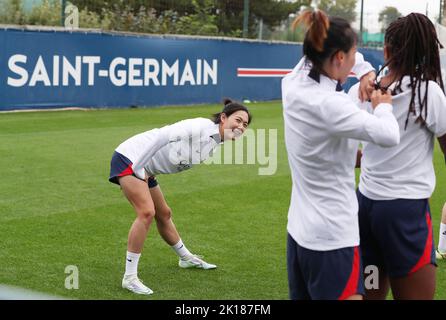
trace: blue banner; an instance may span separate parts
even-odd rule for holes
[[[302,55],[302,46],[298,44],[218,38],[200,38],[125,34],[77,31],[47,30],[0,29],[0,110],[72,107],[117,107],[140,106],[178,105],[221,102],[225,96],[238,100],[264,101],[281,98],[280,83],[283,75],[290,71]],[[360,50],[376,69],[382,62],[382,52],[373,50]]]

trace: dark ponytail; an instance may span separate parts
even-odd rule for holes
[[[327,37],[327,33],[330,25],[328,17],[322,11],[318,10],[313,12],[310,10],[306,10],[294,20],[292,24],[292,28],[296,29],[298,25],[303,24],[307,31],[305,38],[306,38],[307,42],[311,43],[315,50],[319,52],[322,52],[324,48],[324,41]]]
[[[337,17],[328,17],[323,11],[319,10],[313,11],[309,10],[305,10],[293,22],[292,27],[295,29],[298,25],[303,24],[306,29],[305,37],[303,45],[303,53],[311,62],[316,71],[321,72],[324,62],[328,59],[330,59],[340,50],[346,53],[356,44],[357,36],[347,20]]]
[[[221,116],[223,113],[228,117],[232,114],[238,111],[245,111],[248,115],[248,124],[250,124],[252,119],[252,116],[249,111],[245,106],[233,101],[229,98],[225,98],[223,101],[224,106],[222,111],[218,113],[216,113],[212,115],[212,119],[215,124],[217,124],[221,122]]]

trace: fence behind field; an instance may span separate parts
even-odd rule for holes
[[[0,110],[9,110],[72,107],[111,107],[181,105],[221,102],[225,96],[240,100],[262,101],[280,99],[280,83],[283,76],[290,71],[302,55],[302,45],[289,42],[274,42],[219,38],[164,36],[102,32],[98,30],[79,30],[71,31],[61,28],[46,28],[3,26],[0,31]],[[382,63],[382,52],[377,50],[363,49],[364,57],[378,68]],[[354,82],[349,81],[346,88]]]

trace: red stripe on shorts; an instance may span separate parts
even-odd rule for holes
[[[358,246],[354,248],[354,255],[353,259],[352,270],[349,278],[345,288],[338,300],[344,300],[353,295],[357,293],[357,288],[359,279],[360,271],[360,263],[359,250]]]
[[[428,264],[430,264],[431,260],[432,242],[432,229],[431,218],[429,212],[426,212],[426,221],[428,229],[428,234],[423,254],[415,266],[410,270],[409,275],[414,273],[424,266]]]
[[[132,169],[132,164],[129,165],[129,166],[118,175],[118,177],[120,177],[128,175],[132,175],[134,173]]]

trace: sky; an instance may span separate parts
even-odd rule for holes
[[[438,18],[440,9],[440,0],[363,0],[364,6],[363,26],[369,30],[369,32],[379,32],[380,28],[380,25],[378,21],[379,12],[387,6],[391,6],[396,7],[404,16],[412,12],[418,12],[426,14],[426,9],[429,17],[433,21]],[[359,20],[360,16],[361,0],[357,0],[356,13],[357,11],[357,22],[354,26],[359,29]]]

